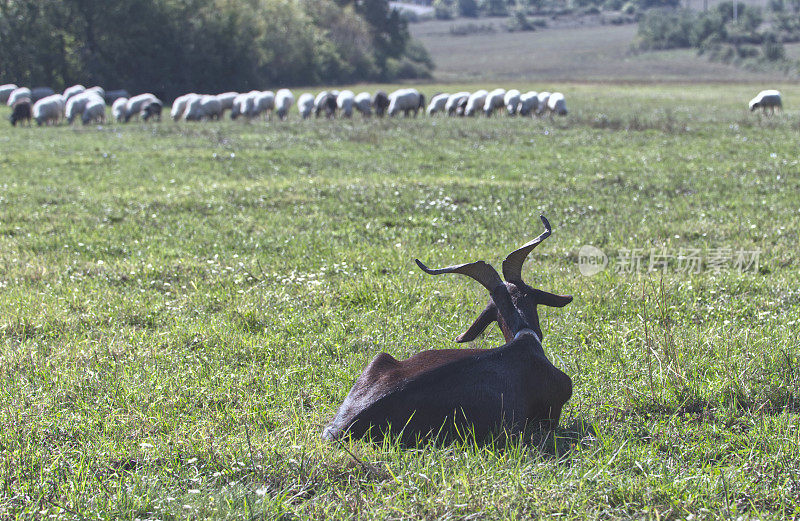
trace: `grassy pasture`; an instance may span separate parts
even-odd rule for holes
[[[141,124],[0,130],[0,518],[220,518],[528,519],[532,518],[783,519],[800,516],[800,446],[797,330],[800,319],[798,117],[791,100],[800,98],[800,87],[783,85],[788,111],[766,121],[745,111],[753,86],[614,86],[554,84],[567,95],[571,116],[557,121],[498,118],[323,121],[273,123]],[[531,285],[577,297],[566,309],[541,311],[547,354],[574,380],[575,390],[556,433],[529,432],[503,447],[460,444],[405,450],[355,441],[344,446],[320,443],[318,436],[364,365],[381,350],[401,359],[424,349],[453,347],[452,341],[485,305],[486,295],[468,279],[424,276],[412,262],[416,256],[434,267],[480,259],[495,263],[540,231],[541,212],[553,223],[554,233],[526,263],[524,273]],[[614,255],[622,248],[761,249],[760,268],[752,272],[624,274],[609,269],[591,278],[579,275],[576,252],[587,243]],[[495,327],[475,345],[490,348],[502,341]],[[427,93],[458,88],[432,85]]]

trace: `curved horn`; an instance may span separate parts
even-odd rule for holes
[[[550,236],[551,232],[551,225],[542,214],[540,217],[545,227],[545,231],[537,237],[523,246],[509,254],[503,262],[502,267],[503,274],[506,281],[522,281],[522,267],[524,262],[531,251],[540,243]]]
[[[465,264],[457,265],[439,269],[431,269],[427,267],[419,260],[414,259],[418,266],[425,272],[429,274],[434,275],[449,273],[457,273],[469,276],[484,286],[490,293],[499,286],[503,284],[502,280],[496,270],[490,265],[483,261],[479,261]]]

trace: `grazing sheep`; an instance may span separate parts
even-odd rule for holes
[[[145,104],[140,113],[141,120],[147,121],[153,118],[157,121],[161,122],[161,114],[163,109],[163,105],[160,100],[156,100]]]
[[[126,109],[125,122],[127,122],[134,116],[138,117],[144,105],[150,102],[159,100],[156,96],[151,93],[144,93],[131,97],[126,104]]]
[[[195,93],[189,93],[178,97],[174,101],[171,108],[170,115],[173,121],[177,121],[182,118],[189,101],[199,96]]]
[[[222,104],[215,96],[207,95],[197,95],[189,100],[183,114],[184,121],[198,121],[205,120],[220,119],[222,112]]]
[[[54,94],[38,101],[33,105],[32,114],[38,125],[47,124],[57,124],[64,112],[64,100],[61,94]]]
[[[309,93],[302,93],[298,99],[297,106],[302,119],[308,119],[310,115],[314,108],[314,98],[313,94]]]
[[[281,120],[285,120],[291,107],[294,103],[294,96],[289,89],[279,89],[275,95],[275,112]]]
[[[495,110],[504,106],[504,100],[506,92],[505,89],[497,88],[487,94],[483,107],[484,112],[487,117],[490,117]]]
[[[481,89],[471,94],[469,97],[464,110],[464,116],[471,116],[475,115],[477,110],[484,105],[487,95],[489,94],[488,91]]]
[[[86,88],[82,85],[78,84],[70,87],[66,89],[63,93],[63,98],[67,101],[72,97],[76,95],[80,94],[86,91]]]
[[[469,98],[470,94],[469,92],[463,91],[450,95],[446,103],[445,108],[446,111],[449,116],[456,114],[458,108],[461,101]]]
[[[112,105],[117,99],[122,98],[130,98],[130,95],[128,91],[124,89],[117,89],[119,90],[106,91],[104,97],[107,104]]]
[[[224,92],[226,93],[221,93],[214,96],[221,102],[223,114],[225,110],[232,110],[234,101],[240,94],[236,92]]]
[[[322,112],[324,111],[326,117],[329,118],[335,117],[335,113],[338,107],[336,99],[339,93],[334,94],[335,91],[322,91],[315,97],[315,117],[319,117]]]
[[[271,113],[275,107],[275,93],[272,91],[264,91],[257,94],[254,99],[254,103],[251,114],[251,117],[256,117],[263,114],[267,120],[270,118]]]
[[[371,111],[372,103],[372,95],[368,92],[362,92],[355,96],[354,101],[354,107],[365,117],[371,116],[372,110]]]
[[[520,98],[521,94],[519,90],[513,89],[507,91],[504,98],[504,103],[507,112],[510,117],[516,115],[520,102]]]
[[[51,96],[55,94],[55,92],[52,88],[48,87],[38,87],[31,89],[31,99],[34,103],[46,97]]]
[[[84,91],[69,98],[66,102],[66,110],[65,114],[68,124],[72,124],[76,116],[82,115],[87,105],[91,102],[99,100],[105,105],[104,99],[97,95],[96,93]]]
[[[403,112],[405,117],[407,117],[412,110],[415,118],[417,116],[419,109],[425,109],[425,98],[416,89],[410,88],[396,90],[389,95],[389,100],[388,115],[393,117],[401,111]]]
[[[780,92],[776,90],[763,90],[749,102],[749,107],[751,112],[761,107],[763,113],[766,114],[768,107],[770,110],[770,114],[773,115],[776,107],[782,109],[782,101]]]
[[[386,112],[388,108],[390,103],[388,95],[385,91],[380,90],[376,92],[376,93],[373,99],[373,105],[375,109],[377,117],[383,117]]]
[[[345,118],[350,118],[352,117],[354,101],[355,96],[353,92],[349,90],[343,90],[338,94],[337,99],[337,107]]]
[[[538,107],[536,111],[537,115],[541,115],[547,110],[549,97],[550,97],[551,93],[547,91],[543,91],[538,93],[537,97],[537,101]]]
[[[448,99],[450,98],[450,94],[446,93],[441,93],[443,94],[438,94],[432,97],[426,111],[429,116],[432,116],[439,112],[443,112],[447,103]]]
[[[554,115],[564,116],[568,113],[564,96],[561,92],[555,92],[550,95],[548,99],[547,106],[551,118]]]
[[[83,111],[81,119],[83,125],[87,125],[91,122],[101,123],[105,123],[105,102],[103,98],[99,96],[93,96],[86,105]]]
[[[120,97],[115,100],[112,105],[112,114],[114,118],[117,122],[121,122],[125,119],[126,113],[126,106],[128,101],[128,97]]]
[[[16,102],[13,106],[12,114],[10,115],[9,120],[14,127],[17,122],[26,121],[30,127],[32,114],[31,103],[30,98],[22,98]]]
[[[12,91],[7,100],[7,105],[12,106],[19,100],[25,98],[32,99],[32,94],[30,89],[26,87],[21,87]]]
[[[524,116],[532,115],[538,110],[539,104],[538,92],[534,91],[530,91],[520,96],[519,109],[519,115]]]
[[[91,92],[95,93],[101,98],[105,101],[106,94],[104,89],[102,87],[98,86],[94,86],[85,90],[85,92]]]
[[[18,88],[18,86],[14,84],[6,84],[4,85],[0,85],[0,103],[6,103],[8,100],[12,92]]]

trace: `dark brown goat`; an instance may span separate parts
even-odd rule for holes
[[[490,293],[489,304],[470,327],[455,341],[464,342],[473,340],[494,321],[498,322],[506,341],[505,345],[492,349],[459,349],[429,350],[400,361],[385,353],[377,355],[358,378],[335,416],[322,435],[324,439],[337,439],[348,435],[378,439],[389,432],[400,436],[403,442],[412,443],[422,438],[441,435],[447,438],[468,434],[481,441],[496,432],[518,433],[529,423],[541,423],[553,429],[557,426],[563,406],[572,395],[572,383],[570,377],[555,367],[545,355],[541,342],[542,335],[537,312],[537,305],[564,307],[573,297],[553,294],[532,288],[521,279],[522,266],[529,252],[552,233],[548,221],[542,216],[546,232],[507,256],[503,263],[504,282],[493,267],[482,261],[433,270],[416,261],[420,268],[428,274],[458,273],[466,275],[481,283]]]

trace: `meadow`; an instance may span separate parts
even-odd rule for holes
[[[800,86],[782,85],[788,111],[767,119],[746,111],[754,87],[746,85],[601,85],[583,82],[547,85],[566,93],[571,115],[554,121],[516,118],[354,120],[265,122],[160,123],[46,128],[0,126],[0,519],[669,519],[788,519],[800,517],[800,357],[796,343],[800,314],[798,163]],[[392,443],[323,443],[318,436],[366,363],[383,350],[401,359],[425,349],[449,348],[487,302],[484,289],[464,277],[431,277],[416,269],[414,258],[437,267],[482,259],[498,266],[507,253],[541,233],[540,213],[553,224],[553,234],[527,261],[523,275],[535,287],[576,296],[565,309],[540,309],[546,353],[574,381],[574,393],[555,432],[531,431],[502,443],[479,446],[469,441],[404,449]],[[760,251],[758,265],[681,272],[676,255],[692,249],[708,260],[713,252]],[[620,259],[624,249],[673,253],[665,269],[626,272]],[[591,244],[608,254],[608,268],[590,278],[579,273],[578,251]],[[488,349],[503,342],[495,326],[474,344]],[[430,85],[425,93],[462,87]]]

